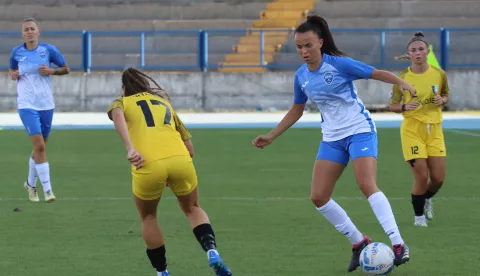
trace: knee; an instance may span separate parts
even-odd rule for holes
[[[194,202],[193,204],[186,205],[182,205],[182,210],[186,216],[188,216],[195,212],[196,209],[200,207],[198,202]]]
[[[330,200],[330,196],[318,195],[311,194],[311,200],[314,205],[318,208],[325,205]]]
[[[423,171],[416,174],[415,179],[416,183],[422,185],[427,185],[429,176],[428,175],[428,171]]]
[[[34,151],[37,153],[41,153],[45,152],[45,143],[43,142],[39,142],[34,144]]]
[[[141,214],[140,216],[142,223],[146,223],[154,221],[156,221],[156,214]]]
[[[373,194],[380,191],[377,186],[376,183],[377,182],[368,182],[366,183],[359,183],[359,187],[362,192],[366,198],[368,198]]]
[[[436,186],[439,187],[443,185],[444,179],[444,175],[442,174],[431,174],[430,179],[431,179],[431,183]]]

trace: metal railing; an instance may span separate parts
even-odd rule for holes
[[[205,72],[211,69],[216,69],[224,67],[263,67],[271,69],[296,69],[302,63],[299,58],[294,62],[265,62],[265,44],[267,33],[272,32],[293,34],[293,29],[277,30],[174,30],[140,31],[42,31],[42,42],[48,43],[54,37],[71,40],[67,42],[73,50],[64,50],[63,42],[56,46],[66,55],[72,56],[75,61],[67,60],[71,68],[88,72],[92,70],[122,70],[130,63],[137,63],[136,67],[145,69],[178,70],[192,70]],[[358,41],[352,45],[345,45],[339,44],[342,49],[346,46],[351,48],[348,52],[355,58],[379,68],[394,67],[404,67],[405,63],[393,62],[391,50],[396,55],[403,54],[396,49],[401,45],[403,50],[406,54],[406,40],[399,40],[411,36],[415,31],[420,30],[426,33],[434,47],[438,61],[444,70],[451,68],[466,68],[480,67],[480,54],[478,61],[473,58],[466,58],[467,62],[451,62],[451,56],[474,54],[466,52],[457,44],[457,40],[463,46],[462,39],[468,39],[476,36],[468,34],[474,32],[480,41],[480,28],[399,28],[355,29],[331,29],[336,40],[342,36],[351,36],[346,41]],[[218,61],[212,61],[209,57],[211,47],[209,43],[214,36],[222,36],[227,39],[226,46],[229,42],[233,47],[237,38],[250,33],[259,33],[259,46],[254,52],[259,54],[260,62],[246,65],[226,65]],[[11,49],[22,42],[19,32],[3,31],[0,35],[0,70],[8,69],[8,60]],[[176,46],[171,46],[168,50],[160,49],[169,37],[193,37],[197,47],[175,53]],[[186,55],[196,55],[195,61],[186,64],[174,62],[167,63],[161,62],[151,62],[147,55],[161,55],[166,53],[171,57]],[[101,58],[115,52],[121,58],[133,57],[136,62],[104,61],[98,64],[93,59]],[[119,37],[118,42],[112,44],[110,48],[97,49],[93,46],[97,41],[109,37]],[[286,48],[280,48],[278,55],[295,53],[295,46],[291,37],[290,43],[286,42]],[[135,45],[129,44],[122,50],[117,50],[125,37],[138,39]],[[371,49],[364,45],[361,54],[358,50],[357,44],[371,43]],[[452,54],[452,44],[461,49]],[[219,57],[229,52],[214,53]],[[154,41],[159,37],[164,40]],[[77,39],[79,43],[71,41]],[[151,45],[147,45],[147,39]]]

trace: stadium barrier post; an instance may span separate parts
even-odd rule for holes
[[[265,41],[264,31],[260,31],[260,66],[263,67],[265,66],[265,53],[264,55],[265,47]]]
[[[381,65],[384,66],[385,64],[385,51],[386,37],[386,33],[383,29],[380,34],[381,36],[381,41],[380,39],[381,47]]]
[[[442,69],[446,71],[448,69],[448,65],[449,45],[450,44],[449,39],[449,31],[445,28],[441,28],[440,31],[440,64],[442,68]]]
[[[91,33],[83,29],[82,34],[82,63],[84,72],[89,73],[90,73],[91,67]]]
[[[140,67],[143,68],[145,67],[145,34],[143,31],[140,35]]]
[[[201,72],[207,72],[208,68],[208,33],[204,30],[199,30],[198,35],[198,50],[197,54],[198,60],[198,65]]]

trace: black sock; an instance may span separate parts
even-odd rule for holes
[[[425,202],[426,200],[425,195],[413,195],[412,193],[411,197],[412,199],[412,203],[414,210],[415,216],[423,216],[424,214],[424,210]]]
[[[436,193],[437,192],[433,192],[429,190],[428,189],[424,195],[426,198],[427,199],[429,199],[433,197]]]
[[[167,267],[166,258],[166,253],[165,246],[161,246],[161,247],[154,249],[147,249],[146,252],[149,259],[152,265],[157,271],[157,272],[161,272],[165,271]]]
[[[196,237],[198,241],[204,250],[207,251],[212,249],[216,249],[216,246],[215,235],[212,228],[210,224],[203,224],[196,226],[193,230],[194,234]]]

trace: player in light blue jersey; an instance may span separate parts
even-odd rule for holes
[[[29,159],[29,173],[28,178],[24,185],[28,192],[30,201],[38,202],[39,200],[36,188],[37,179],[40,178],[43,188],[46,202],[54,202],[56,198],[53,192],[50,181],[50,170],[48,161],[46,156],[45,145],[50,133],[53,116],[54,106],[55,108],[50,75],[64,75],[70,73],[65,59],[60,52],[55,46],[49,44],[39,43],[38,39],[40,34],[39,28],[37,22],[33,19],[26,19],[22,25],[22,36],[26,43],[14,48],[11,53],[9,70],[12,80],[17,81],[17,107],[19,115],[32,142],[33,146],[33,152]],[[51,63],[56,64],[59,68],[50,68]]]
[[[354,271],[359,265],[359,253],[371,242],[370,238],[358,230],[345,211],[331,197],[336,182],[342,174],[351,158],[358,185],[369,202],[374,213],[391,241],[395,257],[395,265],[401,265],[409,260],[409,249],[402,239],[388,200],[376,185],[376,173],[378,150],[376,128],[369,112],[359,98],[353,81],[359,79],[373,79],[398,85],[415,96],[415,89],[410,85],[390,72],[375,69],[370,66],[347,57],[336,46],[326,21],[321,17],[312,15],[296,29],[295,36],[297,52],[306,63],[295,73],[294,88],[294,103],[280,123],[269,134],[256,137],[252,142],[256,147],[264,148],[301,118],[308,99],[316,103],[321,113],[321,124],[323,139],[320,145],[313,171],[311,193],[311,199],[317,209],[336,229],[350,240],[353,248],[348,271]]]

